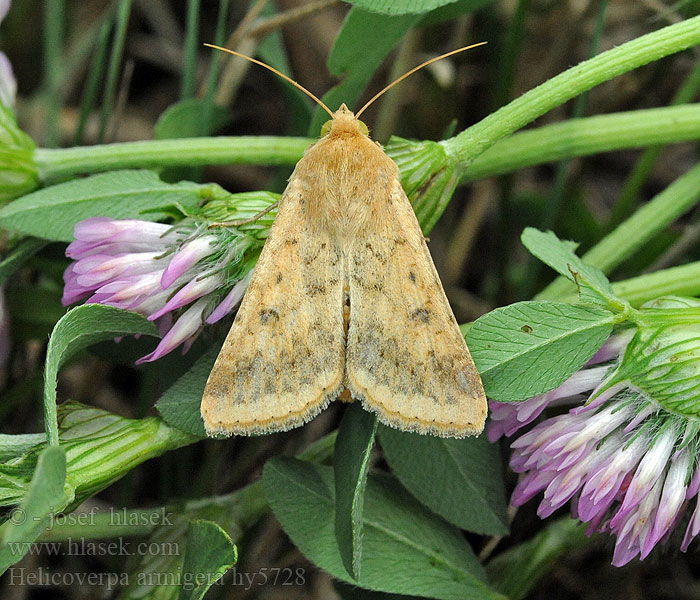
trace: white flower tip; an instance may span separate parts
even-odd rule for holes
[[[0,0],[0,22],[4,19],[9,11],[10,7],[11,0]]]
[[[13,108],[15,104],[17,88],[17,82],[12,67],[11,63],[7,56],[2,52],[0,52],[0,102],[4,105],[10,108]]]

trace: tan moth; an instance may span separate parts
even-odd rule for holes
[[[316,100],[331,116],[318,141],[307,149],[297,165],[281,198],[277,214],[233,324],[208,379],[200,411],[208,434],[260,434],[290,429],[310,420],[346,390],[383,423],[404,430],[446,437],[477,435],[482,431],[488,408],[482,384],[446,297],[409,199],[401,187],[397,166],[369,136],[367,128],[358,117],[389,85],[355,115],[344,104],[334,113],[313,95],[283,74],[276,72]],[[274,70],[263,63],[224,48],[218,48]],[[424,64],[466,49],[458,49]],[[421,68],[416,67],[391,85]]]

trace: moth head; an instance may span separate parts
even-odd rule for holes
[[[321,138],[329,134],[360,134],[366,136],[370,135],[367,125],[356,117],[353,112],[349,110],[345,104],[342,104],[338,110],[334,113],[332,119],[325,122],[321,129]]]

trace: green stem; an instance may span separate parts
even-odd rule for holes
[[[98,95],[98,90],[102,79],[102,75],[106,61],[109,36],[112,25],[111,19],[106,19],[102,24],[95,42],[94,57],[86,79],[86,84],[81,103],[80,114],[74,138],[76,144],[82,143],[84,134],[88,119],[95,105]]]
[[[151,534],[158,526],[168,526],[178,515],[199,511],[210,506],[228,506],[235,515],[236,525],[243,531],[253,524],[268,508],[262,484],[260,480],[230,494],[202,499],[189,500],[179,505],[159,507],[147,509],[111,509],[107,511],[95,511],[75,513],[59,516],[41,536],[40,542],[61,542],[79,539],[106,539],[124,537],[145,536]]]
[[[46,144],[51,147],[58,145],[59,139],[58,125],[61,100],[59,90],[63,65],[62,55],[63,51],[63,38],[65,14],[65,0],[57,0],[46,3],[44,9],[44,67],[43,71],[44,85],[44,96],[46,104]]]
[[[162,508],[148,509],[111,510],[107,512],[97,512],[73,513],[69,515],[58,516],[51,527],[41,537],[41,542],[64,541],[83,538],[88,530],[90,539],[116,538],[122,536],[145,536],[152,532],[158,522],[159,517],[162,522],[163,512]]]
[[[507,103],[512,98],[512,88],[515,77],[517,60],[520,52],[525,31],[525,23],[530,6],[531,0],[519,0],[511,21],[504,36],[503,47],[499,57],[497,74],[495,80],[494,106],[499,108]]]
[[[647,302],[665,296],[700,296],[700,261],[649,273],[617,282],[612,284],[613,292],[616,296],[629,302],[632,307],[638,307]],[[574,303],[578,300],[574,292],[557,298],[557,300]]]
[[[700,15],[637,38],[585,61],[538,86],[458,135],[442,143],[449,155],[454,156],[461,168],[465,169],[479,155],[501,138],[512,133],[557,106],[593,87],[640,66],[700,43]]]
[[[217,52],[212,55],[206,80],[200,126],[200,134],[203,136],[210,134],[210,124],[214,106],[214,99],[217,82],[221,68],[221,61],[224,54],[220,52]],[[215,34],[214,39],[214,44],[221,46],[225,43],[226,26],[229,7],[229,0],[220,0]]]
[[[630,318],[638,327],[654,327],[672,325],[697,325],[700,320],[700,308],[685,307],[682,309],[647,308],[646,310],[633,311]]]
[[[189,0],[187,10],[185,44],[183,74],[181,86],[181,98],[185,99],[193,97],[195,92],[196,84],[197,49],[197,38],[199,26],[199,20],[200,4],[199,0]]]
[[[700,163],[683,175],[636,212],[583,256],[585,262],[608,273],[667,226],[697,203],[700,199]],[[569,293],[572,285],[567,279],[559,277],[536,296],[540,299],[553,299]]]
[[[106,133],[109,120],[116,96],[119,74],[131,8],[131,0],[121,0],[117,13],[117,24],[110,58],[105,87],[105,94],[103,99],[98,137],[98,141],[103,141]]]
[[[497,143],[476,158],[463,174],[460,182],[465,182],[503,174],[534,165],[628,148],[640,148],[650,145],[693,141],[700,138],[700,103],[678,106],[639,110],[570,120],[515,134]]]
[[[66,179],[81,173],[89,173],[128,168],[159,168],[184,165],[243,164],[285,165],[296,163],[312,140],[306,138],[282,137],[241,136],[236,137],[188,138],[132,142],[60,149],[37,149],[34,156],[44,184]]]
[[[667,295],[700,296],[700,261],[683,265],[613,283],[613,290],[615,295],[628,301],[632,306],[637,307],[648,301]]]
[[[641,110],[572,120],[516,134],[497,143],[477,158],[462,175],[462,182],[484,178],[547,162],[610,151],[695,140],[700,138],[700,104]],[[76,175],[123,168],[157,168],[186,165],[245,164],[293,165],[300,159],[305,148],[315,140],[308,138],[254,136],[250,137],[223,137],[189,138],[119,143],[96,146],[35,150],[35,160],[43,183],[47,184]]]

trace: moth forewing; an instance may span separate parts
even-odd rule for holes
[[[343,254],[327,233],[308,222],[309,199],[301,182],[293,175],[280,201],[278,212],[237,315],[206,384],[200,411],[208,434],[253,435],[288,429],[302,424],[317,414],[342,391],[345,351],[342,283],[338,273]]]
[[[349,266],[351,319],[346,351],[346,384],[355,397],[361,398],[365,407],[375,412],[382,422],[400,429],[441,436],[461,437],[478,434],[482,431],[487,411],[487,405],[481,381],[449,305],[411,205],[399,182],[397,172],[389,193],[377,196],[373,210],[376,227],[364,231],[352,245]]]
[[[481,382],[445,296],[409,200],[401,188],[397,166],[367,134],[353,114],[343,105],[333,116],[329,133],[308,149],[292,175],[245,298],[206,385],[201,411],[208,433],[252,434],[292,428],[311,418],[346,388],[384,423],[410,431],[460,437],[482,431],[487,409]]]

